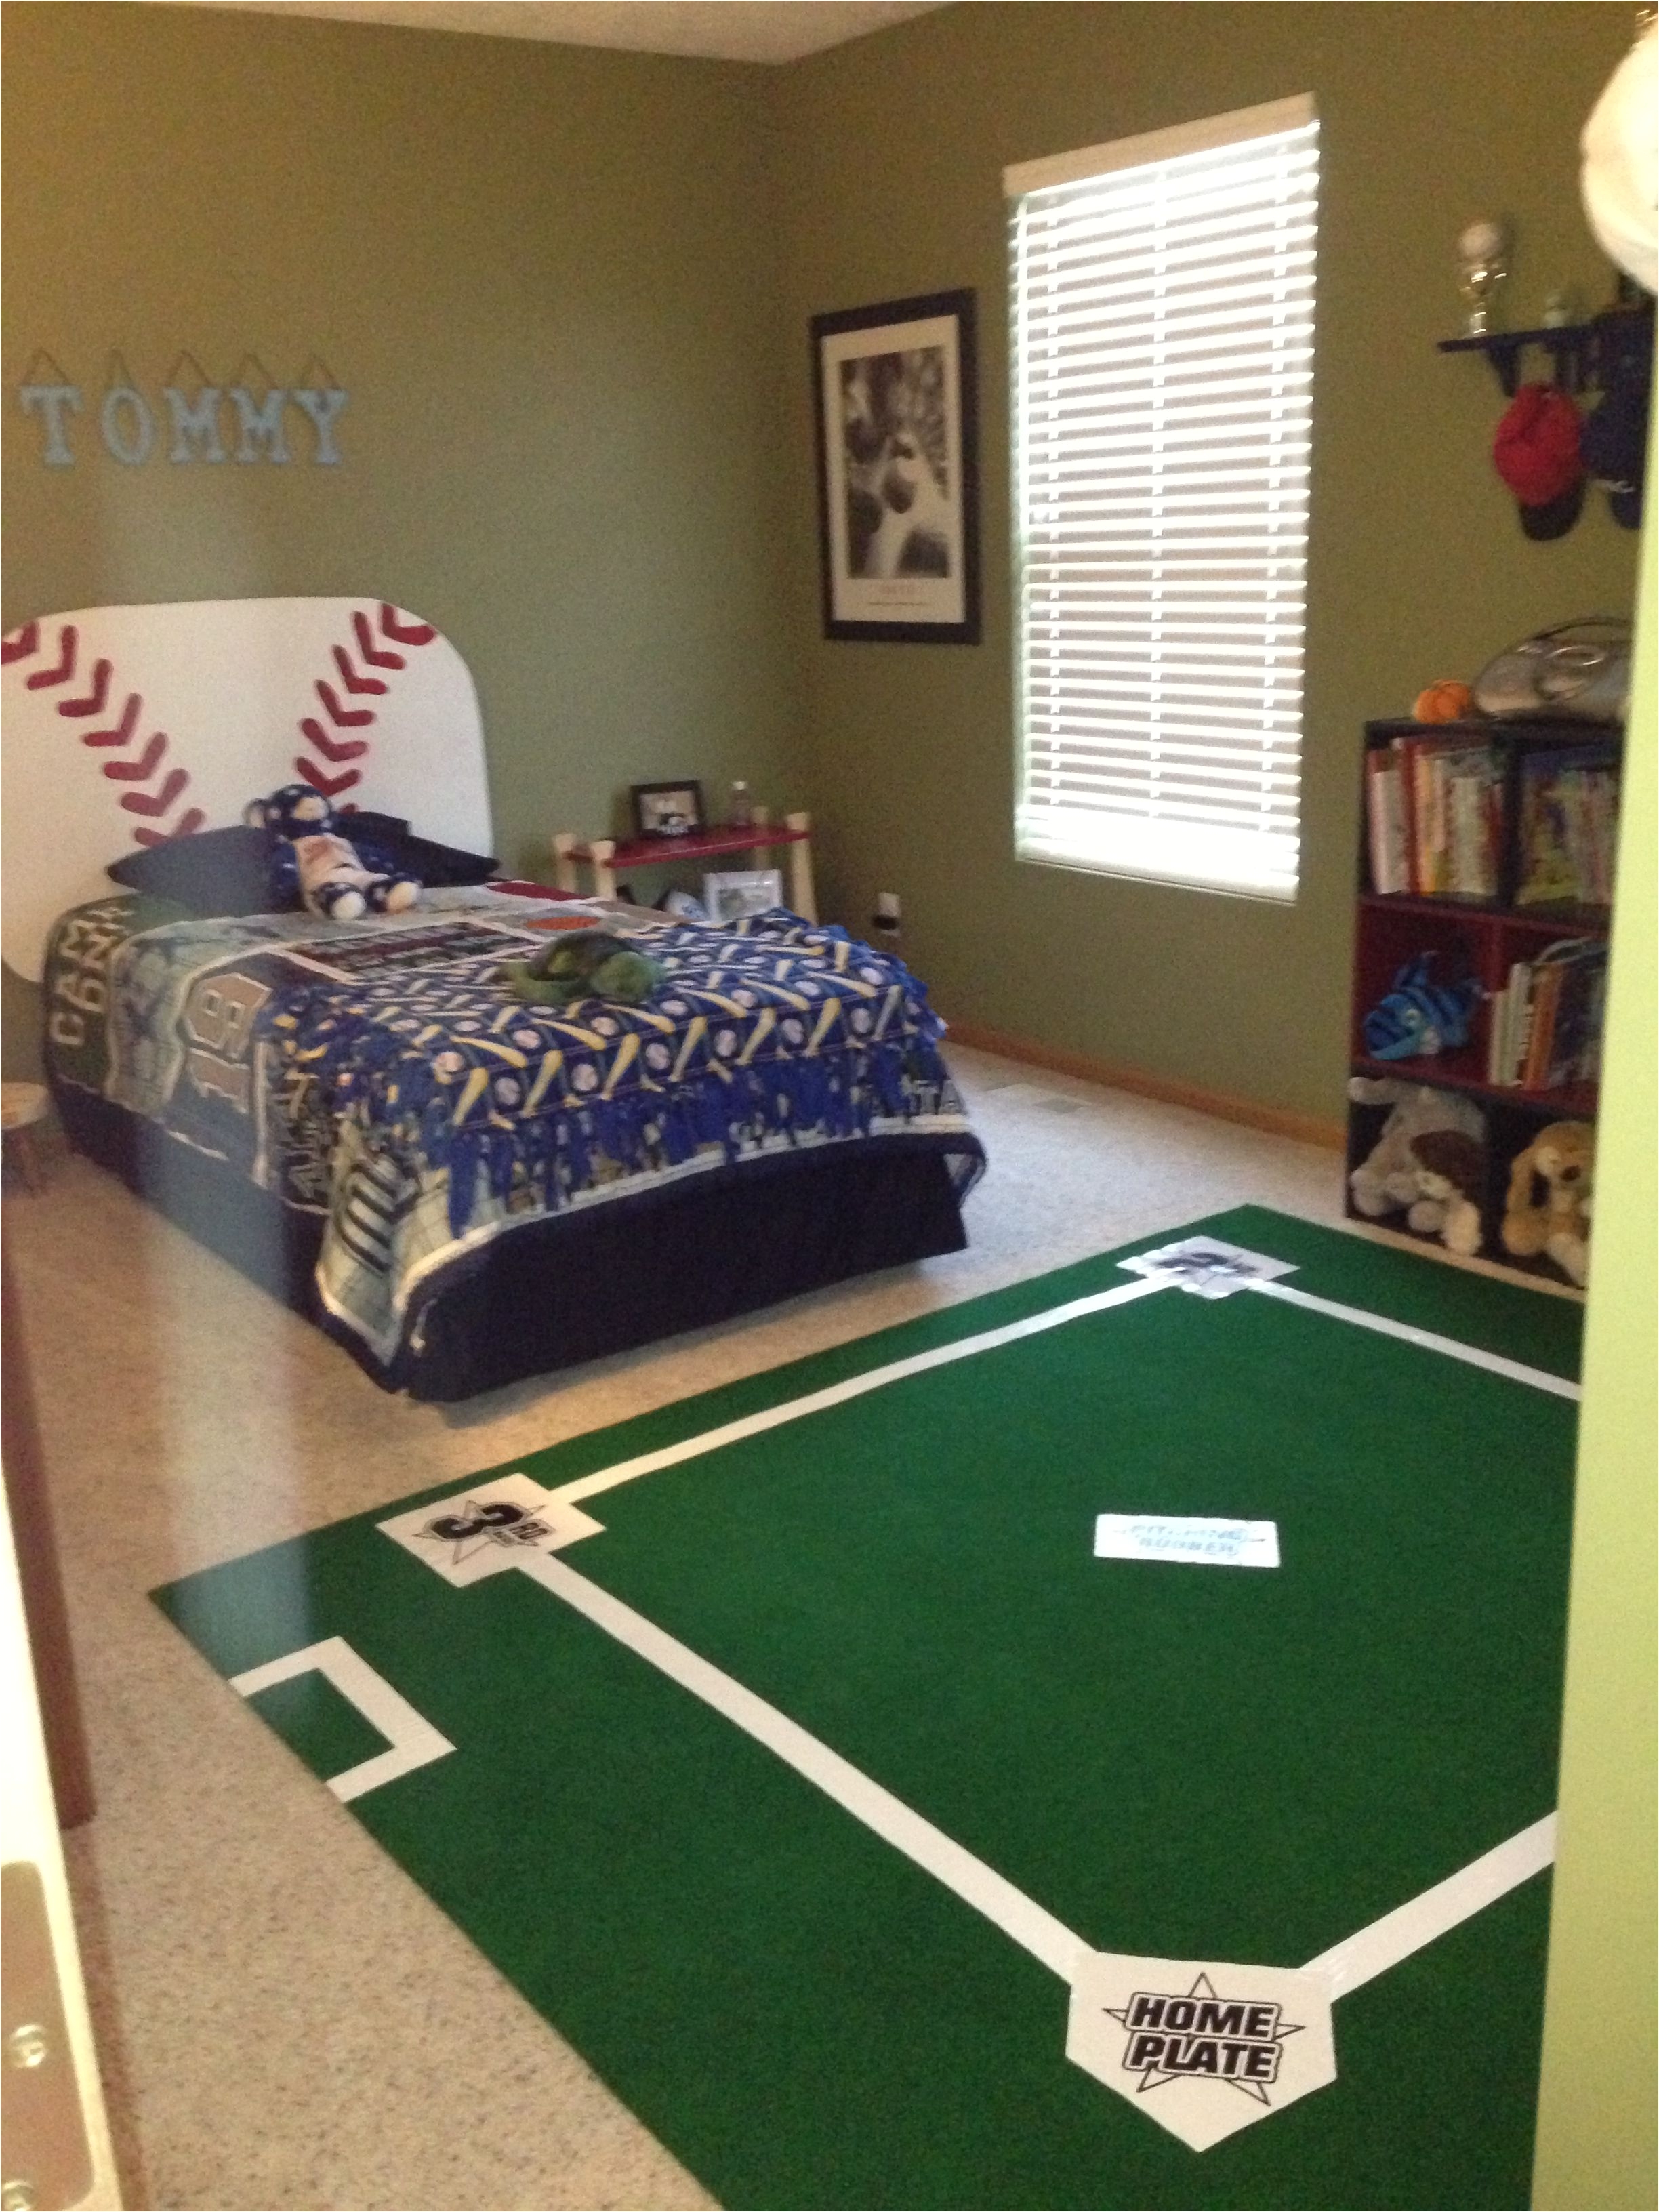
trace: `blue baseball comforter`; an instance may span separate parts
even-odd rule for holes
[[[446,1270],[520,1224],[795,1149],[894,1139],[945,1151],[959,1190],[970,1187],[984,1162],[937,1048],[943,1027],[921,985],[896,959],[780,910],[717,929],[599,915],[487,892],[441,894],[439,909],[332,924],[301,913],[193,921],[126,893],[76,908],[57,925],[46,967],[47,1059],[55,1085],[94,1094],[226,1164],[289,1206],[325,1218],[315,1286],[323,1307],[373,1367],[392,1370],[422,1300]],[[599,921],[648,949],[667,974],[664,989],[638,1008],[592,1000],[558,1011],[520,1004],[495,980],[499,968],[544,945],[549,930]]]

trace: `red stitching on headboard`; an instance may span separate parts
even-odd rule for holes
[[[157,831],[139,828],[132,832],[136,841],[144,846],[154,847],[182,836],[191,835],[200,829],[206,817],[200,808],[191,808],[179,817],[171,830]]]
[[[190,779],[187,770],[176,767],[167,772],[159,792],[152,794],[137,792],[123,793],[118,803],[123,809],[132,813],[154,817],[163,814],[188,785]],[[167,740],[163,738],[161,750],[165,751]]]
[[[80,732],[81,741],[88,748],[118,750],[130,757],[102,763],[102,775],[115,781],[149,786],[161,770],[171,744],[167,733],[155,731],[137,754],[130,752],[143,714],[142,696],[130,691],[116,722]],[[165,814],[191,784],[189,771],[175,763],[167,769],[156,788],[124,793],[118,803],[126,811],[154,819]],[[102,714],[110,699],[114,672],[112,661],[101,656],[94,662],[87,692],[55,701],[58,715],[74,721]],[[30,690],[56,689],[73,681],[79,662],[79,635],[76,624],[65,623],[58,627],[56,662],[33,671],[24,680]],[[0,665],[9,665],[33,657],[41,648],[41,627],[37,619],[0,641]],[[186,809],[167,830],[134,829],[135,841],[149,845],[195,832],[205,819],[201,809]]]
[[[52,687],[69,680],[75,672],[79,633],[74,624],[64,624],[59,631],[59,659],[56,666],[35,671],[26,680],[27,688],[32,690]]]
[[[318,757],[295,757],[294,767],[300,777],[331,800],[362,782],[362,772],[354,767],[332,775],[330,769],[362,757],[369,750],[373,739],[336,735],[334,731],[368,730],[378,720],[376,708],[347,707],[330,679],[319,678],[313,685],[328,722],[313,716],[301,717],[298,726],[302,740]],[[354,609],[350,619],[357,658],[353,659],[350,642],[332,644],[329,650],[340,684],[349,696],[383,696],[391,688],[386,681],[364,672],[368,667],[399,671],[407,665],[404,655],[378,644],[369,616]],[[439,633],[430,626],[400,618],[398,609],[382,602],[377,611],[380,633],[404,646],[418,647],[432,642]]]
[[[304,781],[326,798],[331,799],[361,782],[361,771],[352,768],[336,777],[330,777],[313,763],[301,757],[296,757],[294,763],[296,771]]]
[[[131,752],[144,707],[140,692],[129,692],[117,722],[80,732],[81,745],[129,754],[125,761],[104,761],[104,774],[117,783],[150,783],[160,774],[162,781],[154,790],[122,791],[122,808],[155,821],[191,787],[191,770],[174,763],[161,775],[161,765],[169,753],[167,730],[153,730],[141,752]],[[80,632],[72,622],[64,622],[58,631],[58,659],[23,678],[29,690],[52,690],[72,680],[80,660]],[[87,721],[108,706],[116,664],[100,659],[92,662],[91,690],[54,702],[68,721]],[[40,623],[28,622],[6,639],[0,639],[0,665],[31,659],[40,649]],[[138,845],[155,845],[173,836],[189,836],[204,823],[201,807],[188,807],[168,830],[134,830]]]
[[[126,746],[131,741],[143,703],[141,696],[135,692],[129,694],[118,723],[112,727],[82,732],[81,740],[84,746],[95,747]]]
[[[345,762],[360,757],[369,750],[368,739],[334,740],[313,718],[303,718],[300,726],[306,738],[328,762]]]
[[[404,656],[396,653],[379,648],[375,646],[373,631],[367,617],[360,611],[353,611],[352,625],[361,658],[368,664],[375,666],[400,670],[407,665]]]
[[[58,702],[58,711],[62,716],[87,717],[101,712],[108,699],[112,667],[110,661],[100,658],[94,664],[92,678],[92,690],[83,697]]]
[[[430,643],[438,634],[434,628],[414,621],[399,622],[399,611],[387,603],[382,603],[380,611],[380,627],[384,634],[398,643],[418,647]]]
[[[143,696],[129,690],[117,720],[78,733],[84,746],[127,755],[101,764],[105,777],[144,787],[122,793],[118,804],[128,812],[154,821],[167,812],[190,787],[190,771],[169,758],[170,739],[165,732],[152,732],[139,751],[131,751],[143,714]],[[367,670],[402,671],[407,657],[392,646],[419,649],[437,639],[437,629],[405,616],[391,603],[380,603],[374,619],[360,609],[350,614],[352,641],[329,648],[340,687],[349,697],[380,697],[390,690],[389,683]],[[294,766],[300,777],[331,799],[362,782],[362,772],[355,767],[333,775],[329,770],[360,758],[370,750],[370,738],[334,735],[317,716],[299,719],[300,736],[319,757],[295,757]],[[113,691],[115,673],[112,661],[101,657],[94,662],[86,690],[56,702],[59,714],[74,720],[102,717]],[[24,679],[30,690],[53,689],[70,684],[78,674],[80,639],[76,624],[62,623],[57,631],[56,659],[34,670]],[[375,708],[347,707],[330,679],[321,677],[313,687],[329,721],[340,730],[369,729],[378,719]],[[32,659],[43,651],[42,624],[34,619],[0,640],[0,665]],[[196,833],[206,819],[199,806],[184,810],[169,827],[134,827],[134,841],[149,846]]]

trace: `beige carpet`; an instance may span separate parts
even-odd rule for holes
[[[106,2083],[130,2207],[673,2208],[712,2201],[253,1717],[229,1696],[146,1601],[155,1583],[484,1466],[1233,1204],[1254,1200],[1320,1220],[1340,1215],[1341,1164],[1334,1154],[962,1049],[951,1054],[992,1163],[968,1210],[969,1251],[804,1298],[762,1316],[445,1409],[386,1397],[325,1340],[80,1160],[58,1164],[44,1194],[9,1199],[5,1216],[33,1358],[100,1808],[69,1848]]]

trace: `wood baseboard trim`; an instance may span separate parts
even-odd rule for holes
[[[1346,1217],[1328,1225],[1367,1241],[1382,1244],[1445,1265],[1582,1305],[1585,1303],[1585,1291],[1566,1281],[1559,1281],[1480,1256],[1455,1254],[1434,1241],[1376,1223]]]
[[[1189,1085],[1064,1048],[1055,1048],[971,1023],[951,1020],[946,1039],[1002,1057],[1304,1142],[1346,1152],[1346,1133],[1343,1124]]]

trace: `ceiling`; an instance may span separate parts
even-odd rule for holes
[[[950,0],[165,0],[165,3],[250,8],[258,11],[674,54],[770,64],[787,63],[945,5]]]

